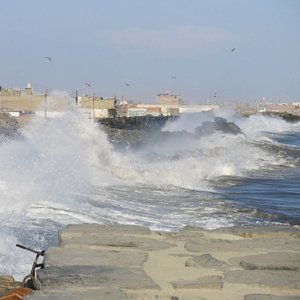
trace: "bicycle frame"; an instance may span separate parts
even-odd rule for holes
[[[22,282],[22,287],[26,287],[30,288],[35,289],[35,284],[36,268],[44,268],[44,262],[38,264],[38,260],[40,256],[44,256],[45,250],[44,250],[40,252],[26,247],[19,244],[16,244],[17,247],[36,253],[36,257],[33,264],[30,274],[29,274],[26,276],[24,278]]]

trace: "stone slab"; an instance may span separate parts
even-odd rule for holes
[[[247,294],[249,295],[245,295],[244,300],[300,300],[300,296],[278,296],[270,294]]]
[[[148,260],[148,253],[143,251],[128,251],[124,250],[120,251],[112,250],[100,250],[80,248],[66,248],[48,247],[45,253],[44,259],[44,263],[45,267],[57,267],[77,265],[82,266],[107,266],[130,267],[142,267],[143,263]]]
[[[276,238],[276,243],[274,243],[274,238],[255,239],[255,243],[252,239],[233,240],[231,241],[223,239],[205,239],[201,238],[199,239],[189,240],[185,245],[186,250],[192,252],[235,252],[239,253],[248,252],[252,252],[253,250],[272,251],[286,251],[287,249],[290,251],[299,251],[300,247],[300,239],[296,238],[286,238]]]
[[[161,289],[141,268],[128,268],[104,266],[67,266],[65,267],[50,267],[38,270],[37,272],[37,276],[43,288],[71,288],[75,289],[90,288],[113,287],[131,289]]]
[[[68,239],[76,237],[85,236],[100,236],[104,234],[119,234],[126,235],[130,234],[141,235],[151,235],[151,230],[147,227],[132,225],[118,225],[113,224],[109,225],[103,224],[80,224],[78,225],[70,225],[65,229],[59,231],[58,236],[59,244],[61,240]]]
[[[224,282],[237,283],[244,284],[252,286],[269,287],[274,287],[280,289],[284,289],[288,290],[295,289],[300,289],[300,272],[290,271],[279,271],[257,270],[250,270],[252,271],[244,270],[237,270],[233,271],[230,271],[226,273],[224,278]]]
[[[228,264],[213,257],[209,254],[208,253],[202,255],[193,257],[188,259],[185,265],[186,267],[203,268],[211,268],[219,270],[223,270],[229,267],[229,265]]]
[[[197,280],[191,281],[179,281],[171,282],[172,285],[174,289],[216,289],[220,290],[223,286],[222,277],[218,276],[208,276],[206,277],[198,278]]]
[[[71,247],[95,249],[103,248],[121,248],[148,251],[167,249],[168,248],[176,246],[168,242],[155,240],[156,239],[136,236],[110,235],[105,235],[98,236],[87,236],[76,238],[76,237],[66,240],[61,241],[59,245],[61,247]]]
[[[49,290],[35,291],[29,296],[22,297],[25,300],[69,300],[95,299],[108,300],[128,300],[128,296],[119,289],[109,288],[104,288],[100,289],[78,290],[74,291],[70,290],[63,289],[65,290]]]
[[[213,230],[214,232],[230,234],[236,235],[245,238],[264,238],[291,237],[300,238],[300,230],[297,228],[292,226],[282,225],[269,225],[265,226],[240,226],[228,227],[220,228]]]
[[[274,252],[270,253],[261,255],[256,255],[240,257],[233,258],[229,260],[229,262],[238,265],[242,266],[246,270],[281,270],[300,271],[300,253],[292,253]]]

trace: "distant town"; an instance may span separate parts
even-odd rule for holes
[[[243,102],[211,103],[208,99],[205,104],[190,105],[183,102],[181,96],[174,94],[170,91],[160,94],[156,94],[156,104],[142,103],[134,103],[133,101],[115,98],[107,98],[99,97],[94,94],[92,95],[84,94],[80,96],[77,92],[69,99],[90,118],[94,118],[98,119],[105,118],[128,117],[139,116],[179,116],[183,114],[199,113],[204,112],[213,113],[217,110],[229,107],[233,108],[237,114],[248,115],[259,113],[269,113],[284,112],[300,116],[300,102],[285,103],[265,102],[263,99],[253,105]],[[49,117],[61,111],[64,105],[63,101],[59,101],[60,95],[50,96],[48,92],[35,92],[32,87],[31,83],[27,83],[23,93],[20,88],[14,87],[7,88],[0,86],[0,112],[6,112],[15,117],[25,114],[34,114]]]

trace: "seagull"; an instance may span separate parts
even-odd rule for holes
[[[130,84],[126,84],[126,86],[130,86]]]
[[[235,51],[235,48],[234,48],[230,51],[233,52]]]
[[[177,79],[177,78],[172,76],[172,79]]]
[[[215,93],[214,96],[215,98],[217,95],[217,93]]]
[[[90,87],[90,84],[88,83],[84,83],[87,85]]]
[[[52,62],[52,59],[49,57],[43,57],[45,58]]]

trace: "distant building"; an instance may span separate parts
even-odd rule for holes
[[[168,91],[164,94],[157,94],[157,104],[160,105],[180,105],[181,103],[181,96],[179,95],[174,95],[170,92],[172,91]]]
[[[83,109],[91,116],[89,117],[98,118],[113,118],[117,116],[118,99],[114,98],[108,98],[98,97],[94,96],[82,95],[78,103],[81,107]]]
[[[5,96],[20,96],[21,94],[21,92],[20,88],[17,87],[5,88],[1,86],[0,87],[0,95]]]
[[[22,93],[20,87],[15,87],[5,88],[2,86],[0,86],[0,110],[5,111],[34,111],[38,110],[41,105],[44,101],[45,96],[43,92],[39,93],[39,92],[34,93],[30,83],[27,83],[25,90],[25,93]]]

